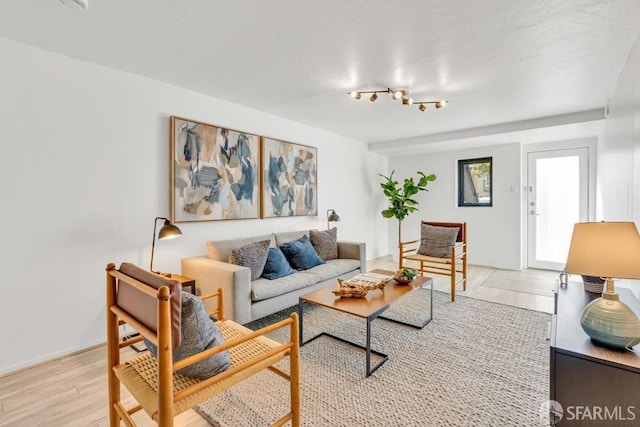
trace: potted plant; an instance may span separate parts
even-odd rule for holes
[[[410,268],[404,268],[394,272],[393,277],[395,281],[401,284],[407,284],[411,282],[416,276],[418,272],[416,269]]]
[[[602,294],[604,287],[605,280],[600,277],[584,275],[581,275],[583,282],[585,291],[593,293]]]
[[[418,170],[419,179],[416,183],[412,177],[404,180],[402,187],[400,187],[398,182],[393,179],[394,171],[392,171],[389,177],[378,174],[386,180],[380,184],[389,201],[389,207],[381,212],[382,216],[386,218],[394,218],[398,219],[398,247],[400,247],[401,237],[401,224],[405,217],[411,213],[418,210],[417,206],[418,202],[413,197],[421,191],[428,191],[426,188],[429,182],[437,180],[435,174],[426,175],[422,172]]]

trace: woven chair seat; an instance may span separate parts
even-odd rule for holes
[[[158,369],[156,360],[149,352],[145,352],[133,359],[113,368],[114,373],[153,420],[158,411],[157,378]],[[175,416],[208,399],[216,394],[237,383],[272,365],[285,357],[283,353],[278,353],[273,356],[253,365],[246,369],[212,384],[198,392],[188,395],[184,398],[174,401],[173,410]],[[232,363],[231,369],[266,353],[282,344],[261,336],[254,339],[230,348],[229,351]],[[221,330],[225,341],[231,341],[253,332],[253,331],[229,320],[215,322]],[[184,376],[174,372],[173,379],[174,393],[185,389],[202,381],[198,379]]]

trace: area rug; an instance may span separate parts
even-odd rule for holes
[[[447,293],[434,292],[434,320],[421,330],[377,318],[372,325],[372,348],[389,354],[389,360],[370,377],[365,378],[365,351],[324,336],[301,348],[302,369],[302,426],[545,426],[538,409],[549,396],[549,345],[546,337],[549,314],[463,297],[452,303]],[[264,371],[196,407],[197,411],[213,426],[253,427],[270,425],[287,411],[289,398],[288,383],[269,371]],[[364,344],[365,320],[312,305],[305,305],[304,330],[306,339],[324,331]],[[418,324],[429,316],[430,291],[419,289],[392,305],[385,315]],[[287,317],[292,310],[285,310],[247,325],[255,329]],[[277,330],[271,337],[277,340],[285,336]],[[286,360],[281,362],[283,368],[288,367]]]

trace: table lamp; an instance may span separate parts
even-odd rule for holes
[[[581,325],[586,334],[596,343],[615,348],[630,348],[640,342],[640,321],[637,316],[627,305],[620,301],[614,289],[614,278],[640,279],[640,237],[634,222],[592,222],[575,224],[565,269],[567,273],[578,274],[601,277],[606,281],[606,287],[601,297],[594,300],[584,308],[581,318]]]
[[[164,224],[159,231],[157,235],[158,240],[163,240],[172,239],[181,236],[182,234],[181,230],[176,226],[169,221],[169,219],[162,217],[156,217],[154,221],[154,225],[152,245],[152,249],[150,267],[150,271],[157,274],[161,274],[153,270],[153,261],[154,257],[156,236],[157,222],[159,220],[165,220]]]
[[[330,226],[330,222],[339,222],[340,220],[340,218],[335,211],[336,210],[330,209],[328,209],[327,212],[327,227],[329,230]]]

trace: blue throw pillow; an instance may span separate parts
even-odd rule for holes
[[[294,271],[289,264],[282,251],[278,248],[270,247],[268,253],[267,260],[263,270],[262,277],[271,280],[286,276],[294,273]]]
[[[325,263],[318,255],[307,236],[305,235],[299,239],[281,245],[280,248],[291,266],[297,270],[306,270]]]

